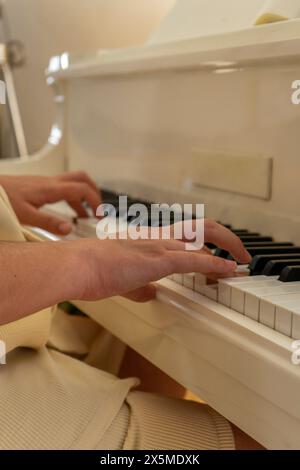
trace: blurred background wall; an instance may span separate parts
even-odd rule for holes
[[[46,85],[44,72],[51,56],[59,54],[65,51],[78,51],[93,50],[99,48],[109,48],[124,47],[144,43],[163,17],[174,4],[174,0],[4,0],[3,5],[3,15],[1,36],[3,40],[16,39],[20,40],[24,43],[26,50],[26,64],[22,68],[14,70],[14,77],[28,146],[30,153],[40,149],[46,142],[54,116],[54,106],[51,92]]]
[[[243,28],[251,26],[253,19],[266,0],[178,0],[176,9],[169,19],[167,15],[177,0],[3,0],[3,16],[0,34],[3,40],[18,39],[24,43],[26,51],[26,63],[22,68],[13,70],[29,152],[37,151],[45,144],[54,118],[54,106],[51,92],[46,85],[44,72],[51,56],[67,51],[73,52],[107,48],[125,47],[144,43],[150,37],[153,42],[171,40],[175,25],[178,38],[197,35],[203,35]],[[164,34],[151,34],[165,17]]]
[[[177,0],[176,6],[173,11],[166,19],[163,29],[152,35],[151,42],[166,42],[173,39],[174,35],[174,31],[176,28],[176,39],[178,40],[201,35],[207,35],[227,32],[251,27],[262,7],[266,4],[266,0]]]

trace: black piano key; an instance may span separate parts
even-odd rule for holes
[[[269,255],[275,254],[273,255],[280,254],[288,254],[299,253],[300,251],[300,247],[298,246],[283,246],[285,247],[275,245],[271,247],[267,246],[268,247],[252,247],[248,249],[248,251],[252,257],[256,256],[257,255],[266,255],[271,254]],[[231,255],[230,257],[229,255],[228,259],[232,259]]]
[[[230,253],[226,250],[219,248],[218,247],[215,251],[214,256],[215,256],[226,259],[227,259],[229,255],[230,257]]]
[[[293,247],[293,244],[288,242],[278,242],[280,243],[272,242],[252,242],[250,243],[244,243],[245,248],[250,252],[254,249],[257,248],[280,248]],[[232,259],[232,257],[229,252],[220,248],[217,248],[214,255],[225,259]],[[256,255],[251,255],[254,256]]]
[[[245,229],[231,229],[231,231],[235,234],[239,236],[240,235],[245,235],[245,236],[249,234],[249,231]]]
[[[262,273],[263,275],[268,276],[273,276],[280,275],[284,268],[288,266],[296,266],[300,265],[300,257],[294,260],[290,259],[278,260],[273,260],[268,262],[265,267]]]
[[[222,222],[218,221],[216,222],[220,225],[222,225],[226,228],[231,230],[232,228],[232,226],[228,224],[223,224]]]
[[[118,196],[118,194],[112,191],[105,189],[100,189],[99,192],[100,190],[101,197],[104,202],[111,199],[116,199]]]
[[[249,267],[251,276],[259,275],[263,273],[265,267],[269,261],[288,259],[298,259],[300,256],[300,251],[299,249],[299,253],[287,254],[273,254],[257,255],[253,257],[252,261]]]
[[[244,243],[244,245],[246,248],[265,247],[280,246],[285,247],[294,246],[294,244],[290,242],[248,242]]]
[[[288,266],[284,268],[280,276],[279,280],[282,282],[299,282],[300,280],[300,265],[296,266]]]
[[[205,246],[211,250],[217,249],[216,245],[215,245],[212,243],[205,243]]]
[[[263,236],[247,235],[249,234],[240,236],[239,237],[243,243],[258,242],[273,242],[273,237]]]

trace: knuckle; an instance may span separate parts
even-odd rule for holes
[[[217,224],[213,219],[205,219],[205,229],[208,230],[212,230],[216,228]]]
[[[83,197],[87,196],[89,193],[89,187],[87,183],[85,182],[78,182],[80,183],[75,183],[74,188],[74,192],[76,192],[77,199],[81,199]]]
[[[86,179],[88,178],[88,176],[86,172],[82,170],[80,170],[76,172],[76,174],[79,178]]]

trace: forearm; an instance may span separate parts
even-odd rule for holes
[[[12,243],[0,242],[0,324],[6,324],[68,299],[76,295],[76,273],[79,263],[77,251],[71,243],[64,242],[58,243],[51,242],[47,243]]]

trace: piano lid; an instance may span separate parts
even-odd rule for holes
[[[48,75],[59,79],[63,78],[129,74],[136,73],[157,72],[161,70],[174,70],[195,68],[208,70],[225,69],[229,67],[236,67],[278,61],[298,60],[299,56],[300,30],[300,18],[288,21],[264,25],[263,27],[250,27],[246,29],[219,34],[175,41],[167,43],[147,43],[141,46],[117,49],[100,49],[90,53],[78,54],[65,53],[60,56],[56,56],[51,59],[48,70]]]

